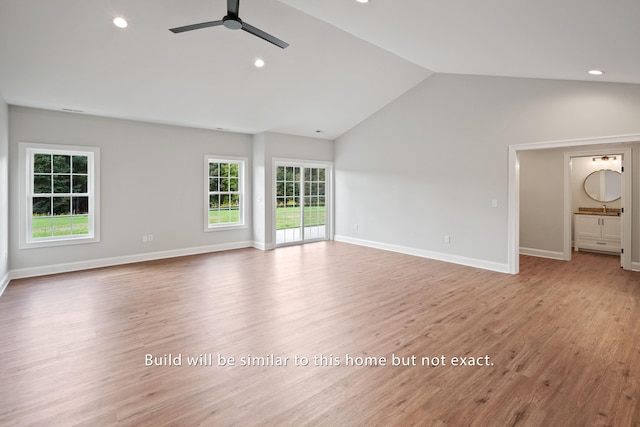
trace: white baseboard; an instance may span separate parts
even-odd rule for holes
[[[482,269],[504,273],[509,273],[508,264],[498,263],[477,259],[442,253],[397,245],[383,243],[343,236],[335,235],[335,241],[349,243],[379,249],[441,261]]]
[[[520,247],[520,254],[532,256],[552,259],[559,260],[565,260],[564,253],[560,252],[544,250],[529,248]]]
[[[10,272],[7,272],[0,280],[0,298],[8,285],[10,280]]]
[[[132,255],[76,262],[15,270],[9,272],[9,279],[15,279],[62,273],[97,268],[141,262],[185,256],[229,250],[254,247],[253,242],[236,242],[227,244],[213,245],[191,248],[154,252]]]
[[[258,242],[254,241],[252,246],[257,249],[264,250],[271,250],[275,249],[276,245],[274,244],[267,244],[263,242]]]
[[[640,271],[640,263],[636,262],[632,262],[631,270],[636,272]]]

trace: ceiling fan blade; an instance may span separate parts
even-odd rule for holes
[[[227,3],[228,15],[238,17],[239,11],[239,0],[227,0]]]
[[[243,21],[242,24],[242,29],[275,45],[283,49],[289,46],[289,44],[261,30],[257,28],[250,25]]]
[[[212,21],[196,24],[189,25],[170,29],[173,33],[179,33],[194,30],[211,27],[223,25],[223,21],[222,20],[218,20],[216,21]]]

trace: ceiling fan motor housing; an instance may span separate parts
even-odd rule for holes
[[[237,30],[242,28],[242,21],[240,18],[227,15],[223,19],[223,24],[226,28],[234,30]]]

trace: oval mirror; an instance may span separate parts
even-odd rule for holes
[[[621,196],[621,176],[620,172],[602,169],[591,173],[584,179],[584,191],[593,200],[601,202],[610,202],[619,199]]]

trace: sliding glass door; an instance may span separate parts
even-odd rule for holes
[[[276,164],[276,188],[275,195],[276,213],[275,218],[276,244],[281,245],[328,239],[328,186],[329,171],[328,167],[323,165],[299,165],[287,163],[288,164]]]

